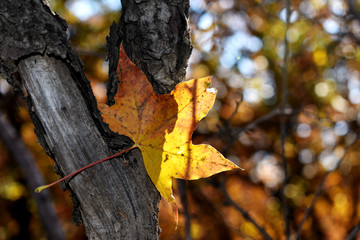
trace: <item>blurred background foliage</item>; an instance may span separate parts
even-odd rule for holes
[[[187,79],[213,75],[213,84],[218,90],[217,99],[213,108],[206,118],[200,122],[193,138],[194,143],[209,143],[245,170],[218,175],[209,179],[187,182],[176,182],[175,191],[180,209],[179,227],[175,232],[171,209],[162,200],[160,207],[161,239],[264,239],[264,234],[240,211],[244,211],[274,239],[284,239],[284,229],[287,221],[294,236],[312,200],[316,197],[316,202],[301,231],[301,239],[345,239],[360,220],[359,206],[360,162],[359,156],[360,92],[360,0],[292,0],[289,29],[285,23],[285,1],[265,0],[190,0],[190,27],[194,47],[189,63]],[[52,0],[51,4],[54,10],[68,22],[71,43],[85,64],[85,70],[98,101],[106,102],[107,65],[105,43],[111,23],[119,20],[121,9],[120,0]],[[0,239],[45,239],[34,201],[26,188],[21,171],[0,141]],[[58,178],[53,169],[53,163],[38,144],[24,101],[15,95],[4,80],[0,80],[0,106],[17,129],[34,156],[47,182],[52,182]],[[57,212],[68,239],[86,239],[83,227],[77,227],[71,223],[72,204],[68,193],[55,186],[51,191]],[[288,182],[283,186],[284,171],[282,165],[280,112],[281,92],[287,92],[285,152]],[[289,45],[288,78],[288,89],[281,89],[285,52],[284,38],[286,30]],[[284,220],[282,190],[289,208],[289,220]]]

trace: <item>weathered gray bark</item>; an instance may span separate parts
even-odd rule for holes
[[[5,0],[0,2],[0,72],[17,90],[24,92],[39,141],[46,151],[56,161],[56,171],[61,175],[68,174],[88,164],[131,146],[131,140],[113,133],[102,123],[90,85],[83,72],[82,63],[70,48],[66,35],[66,24],[60,17],[53,15],[48,7],[40,0]],[[74,221],[79,223],[82,219],[89,239],[157,239],[160,232],[157,219],[159,195],[147,174],[139,151],[135,149],[116,159],[102,163],[73,177],[66,185],[72,194],[74,202]],[[147,24],[137,24],[140,41],[136,40],[136,44],[129,44],[134,38],[128,32],[129,27],[125,16],[120,27],[113,25],[108,42],[110,65],[109,76],[110,80],[109,89],[113,95],[117,80],[115,74],[119,44],[123,38],[125,47],[135,62],[146,69],[169,69],[169,76],[150,73],[153,85],[160,92],[168,91],[178,82],[183,80],[185,72],[181,70],[186,66],[186,56],[190,55],[191,50],[187,31],[186,20],[188,1],[123,1],[124,16],[143,14],[144,6],[153,6],[146,11],[154,11],[155,15],[162,14],[171,15],[163,22],[170,26],[165,31],[177,26],[172,35],[177,35],[177,44],[184,44],[173,53],[169,52],[173,47],[174,39],[164,35],[162,31],[151,32],[155,29],[149,27],[150,21],[156,27],[158,18],[153,16],[144,20]],[[154,57],[164,65],[160,68],[160,64],[154,61],[154,68],[143,53],[147,51],[153,52],[155,44],[158,49],[169,49]],[[130,26],[142,21],[137,18],[131,20]],[[176,77],[170,81],[171,73]],[[180,16],[182,20],[181,24],[178,23]],[[133,7],[142,11],[135,11]],[[165,67],[170,63],[170,67]]]

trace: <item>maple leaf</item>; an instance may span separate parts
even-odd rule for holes
[[[239,168],[214,148],[207,144],[193,145],[191,140],[192,134],[200,120],[206,115],[213,105],[216,95],[216,89],[210,88],[211,82],[210,77],[195,79],[179,83],[170,94],[160,95],[154,92],[144,73],[140,70],[129,60],[121,44],[117,74],[120,82],[115,98],[115,104],[111,106],[104,104],[98,104],[104,122],[108,123],[111,130],[131,138],[135,144],[141,151],[147,173],[162,196],[173,208],[177,212],[175,201],[172,192],[172,178],[178,178],[192,180],[207,177],[220,172]]]

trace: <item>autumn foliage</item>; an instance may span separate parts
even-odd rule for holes
[[[102,113],[103,120],[107,123],[113,131],[131,138],[134,142],[134,146],[141,150],[147,172],[160,193],[169,204],[171,204],[177,217],[176,203],[172,193],[172,182],[174,178],[192,180],[207,177],[220,172],[238,168],[235,164],[224,158],[222,154],[207,144],[193,145],[191,140],[192,134],[200,120],[208,113],[214,102],[216,95],[216,90],[211,87],[210,77],[195,79],[179,83],[170,94],[162,95],[156,94],[143,72],[132,63],[121,46],[119,55],[120,60],[118,65],[117,74],[120,81],[115,99],[115,104],[111,106],[100,104],[99,108]]]
[[[219,150],[223,155],[241,167],[245,171],[230,171],[208,178],[185,182],[173,181],[172,191],[179,209],[179,230],[174,231],[172,210],[163,200],[160,204],[160,225],[162,229],[160,239],[185,239],[190,236],[194,239],[265,239],[264,235],[251,219],[266,231],[272,239],[285,239],[285,224],[289,223],[291,236],[294,237],[308,211],[298,239],[322,239],[343,240],[359,225],[360,215],[359,175],[360,71],[360,7],[357,1],[336,0],[332,1],[312,0],[291,0],[291,24],[286,28],[284,1],[208,0],[192,0],[189,19],[194,47],[189,63],[188,78],[200,79],[205,76],[213,76],[212,85],[218,90],[213,107],[198,124],[192,136],[194,144],[207,143]],[[106,102],[107,63],[105,59],[105,39],[112,21],[117,21],[120,15],[116,11],[94,16],[83,22],[65,8],[65,1],[56,1],[55,10],[71,24],[71,40],[85,64],[87,77],[91,80],[94,92],[99,102]],[[0,238],[6,233],[6,239],[16,236],[22,231],[28,231],[31,239],[40,239],[44,235],[19,169],[12,160],[5,147],[0,145],[0,208],[2,215],[0,222]],[[46,155],[36,142],[31,122],[20,99],[14,100],[14,95],[0,84],[1,104],[38,160],[38,164],[49,182],[57,179]],[[69,239],[82,239],[83,230],[71,225],[71,199],[56,186],[52,191],[58,211]],[[288,38],[289,59],[288,64],[288,88],[282,90],[284,45],[285,33]],[[285,112],[285,136],[280,135],[280,104],[282,91],[286,91],[288,97]],[[148,149],[146,131],[132,133],[121,131],[144,149]],[[167,133],[173,133],[176,123],[172,123],[162,129],[162,136],[158,139],[161,147],[165,145]],[[166,111],[160,108],[153,111],[174,114],[178,111],[178,102],[168,96],[168,106],[174,106]],[[282,156],[286,158],[287,182],[283,183],[284,171],[281,162]],[[158,168],[163,160],[163,155],[152,171],[159,175]],[[289,215],[285,221],[283,208],[286,201]],[[283,156],[281,142],[283,136],[285,141]],[[118,94],[125,93],[120,83]],[[116,131],[120,131],[119,126],[111,126]],[[17,209],[25,209],[20,216]],[[187,223],[190,227],[190,232],[186,233]],[[138,119],[137,112],[131,120]],[[157,117],[166,119],[166,114]],[[143,94],[135,96],[141,98]]]

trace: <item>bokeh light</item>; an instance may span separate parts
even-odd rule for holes
[[[282,189],[290,206],[291,233],[295,232],[306,209],[311,203],[323,177],[329,173],[314,208],[301,232],[301,239],[344,239],[360,219],[357,183],[359,179],[358,168],[360,164],[358,149],[360,118],[360,9],[359,1],[331,0],[311,0],[291,1],[290,25],[286,30],[284,2],[269,0],[246,1],[242,0],[190,0],[189,20],[192,42],[194,46],[187,68],[187,79],[212,76],[212,86],[218,89],[217,98],[211,111],[198,125],[193,137],[195,143],[210,143],[228,158],[241,166],[245,170],[216,176],[210,179],[186,182],[186,187],[190,220],[190,234],[193,239],[242,239],[264,239],[257,228],[243,217],[226,199],[220,187],[224,178],[229,195],[275,239],[284,239],[283,203],[281,197]],[[86,73],[98,102],[106,102],[106,88],[108,65],[106,58],[105,41],[112,21],[118,22],[122,6],[120,0],[50,0],[55,9],[69,24],[69,36],[73,47],[84,62]],[[15,239],[22,226],[13,212],[25,198],[25,210],[34,215],[37,209],[30,199],[22,178],[5,147],[0,144],[0,208],[2,215],[0,222],[0,239]],[[38,163],[47,180],[57,180],[51,162],[38,144],[24,103],[13,95],[11,88],[4,80],[0,79],[1,106],[20,131],[26,144],[38,159]],[[185,214],[183,202],[179,201],[179,224],[177,232],[172,225],[172,210],[163,201],[160,205],[160,225],[163,231],[159,239],[185,239]],[[71,199],[58,188],[53,191],[56,207],[67,234],[67,239],[84,239],[83,230],[71,225]],[[285,31],[289,49],[285,137],[281,135],[280,114],[285,46],[284,41]],[[29,239],[45,239],[38,217],[31,216],[28,224],[34,237]],[[284,170],[281,164],[282,154],[282,136],[286,140],[284,146],[287,165],[287,182],[283,188]],[[181,199],[176,187],[174,191],[177,199]]]

